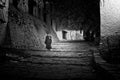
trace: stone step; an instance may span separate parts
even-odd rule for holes
[[[52,44],[52,47],[84,47],[82,46],[87,47],[91,47],[87,45],[83,45],[73,44]]]
[[[78,43],[54,43],[53,45],[52,43],[52,47],[51,51],[82,51],[80,50],[84,51],[87,50],[92,49],[96,50],[96,48],[88,45],[89,44],[85,44],[81,43],[82,44]]]
[[[66,52],[69,51],[87,51],[86,49],[82,49],[82,50],[81,49],[69,48],[68,49],[64,48],[52,48],[51,51],[63,51],[61,52],[66,51]]]
[[[56,64],[69,65],[77,65],[82,66],[80,65],[87,66],[90,64],[90,59],[88,58],[63,58],[57,57],[59,58],[53,57],[35,57],[31,56],[33,57],[27,58],[23,59],[25,58],[19,60],[23,62],[28,62],[36,64]]]
[[[13,56],[16,55],[25,55],[32,56],[45,57],[64,57],[68,58],[66,57],[71,58],[69,57],[74,58],[79,58],[84,57],[88,56],[87,57],[92,55],[87,52],[89,51],[24,51],[24,53],[20,54],[22,53],[17,53],[11,54],[13,53],[7,53],[7,54],[12,56],[13,54]]]
[[[120,80],[120,65],[111,64],[107,63],[104,59],[102,59],[98,53],[95,53],[95,57],[96,63],[99,63],[101,67],[108,71],[108,72],[114,76],[116,80]]]
[[[3,73],[6,73],[10,75],[13,75],[13,77],[17,76],[24,77],[29,79],[32,78],[36,78],[41,80],[42,79],[49,79],[47,80],[52,79],[76,79],[78,78],[80,80],[97,80],[92,78],[94,78],[94,73],[93,75],[89,66],[82,66],[70,65],[52,64],[53,65],[49,64],[36,64],[26,63],[24,64],[20,62],[12,62],[12,60],[10,64],[10,62],[7,64],[3,66],[1,67],[3,67],[2,70],[0,70],[0,72],[3,71],[5,72]],[[16,79],[18,79],[17,77]]]
[[[34,55],[39,56],[37,55],[42,56],[52,56],[55,57],[53,56],[58,57],[80,57],[91,56],[91,54],[89,54],[89,51],[26,51],[25,53],[30,55]]]
[[[36,63],[43,64],[43,63],[46,64],[62,64],[77,65],[89,65],[90,64],[91,54],[90,54],[87,52],[77,52],[79,51],[73,52],[68,52],[70,51],[64,52],[57,52],[43,51],[39,52],[41,51],[27,51],[24,53],[30,55],[30,56],[26,58],[18,56],[18,55],[9,54],[6,56],[12,57],[16,59],[16,58],[21,61],[26,62]]]

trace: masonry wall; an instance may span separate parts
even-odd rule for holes
[[[35,28],[34,23],[28,23],[27,21],[27,24],[23,24],[21,25],[15,24],[12,22],[11,21],[9,25],[10,27],[10,33],[12,46],[13,48],[22,49],[40,49],[44,48],[43,45],[43,43],[41,43],[41,39],[39,37],[36,29]]]
[[[101,18],[101,40],[100,47],[101,53],[102,53],[104,57],[109,58],[111,58],[107,56],[111,56],[106,53],[113,54],[115,55],[117,51],[119,53],[118,51],[120,50],[120,0],[101,0],[100,12]],[[118,54],[117,56],[119,56]],[[114,57],[113,55],[112,57]],[[111,51],[113,52],[110,52]]]
[[[24,13],[20,12],[12,6],[10,6],[9,11],[10,9],[9,18],[9,24],[8,24],[10,29],[11,45],[13,48],[22,49],[43,49],[44,47],[43,38],[41,38],[45,36],[40,36],[42,35],[38,33],[38,29],[37,25],[38,26],[42,28],[42,23],[41,25],[37,24],[34,23],[37,21],[35,17],[33,17],[26,13],[27,14],[22,14]],[[42,34],[45,34],[45,30],[44,31],[43,29]]]
[[[120,33],[120,0],[101,0],[100,12],[101,16],[101,36],[104,36],[113,35],[117,32]]]
[[[9,0],[5,0],[7,1],[3,0],[1,1],[5,2],[5,7],[4,8],[0,8],[0,19],[5,21],[5,23],[1,23],[0,21],[0,45],[1,47],[4,42],[5,37],[6,33],[5,35],[6,31],[6,28],[8,20],[8,12],[9,4]]]

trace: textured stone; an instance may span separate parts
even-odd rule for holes
[[[5,22],[3,23],[0,21],[0,45],[2,45],[4,42],[6,30],[6,28],[8,20],[8,12],[9,4],[9,0],[1,0],[5,3],[5,7],[1,8],[0,9],[0,19],[1,20]],[[0,2],[1,2],[1,1],[0,0]]]
[[[25,15],[24,15],[16,10],[17,9],[12,9],[10,15],[9,21],[10,31],[11,39],[12,47],[16,48],[29,49],[39,49],[43,48],[43,44],[41,42],[37,32],[36,28],[34,24],[34,21],[31,16]]]
[[[18,3],[18,8],[24,12],[28,12],[28,0],[20,0],[19,5]]]
[[[20,12],[12,6],[11,5],[10,10],[9,23],[10,27],[10,31],[11,39],[12,47],[16,48],[29,49],[40,49],[38,50],[45,48],[45,38],[47,33],[45,33],[49,30],[46,24],[40,20],[36,18],[35,17],[30,15],[26,13],[27,14],[23,14],[23,12]],[[50,32],[51,31],[52,40],[53,42],[58,40],[57,36],[54,36],[57,34],[52,32],[53,31],[51,28]]]
[[[103,36],[112,35],[116,33],[116,32],[120,33],[120,8],[119,4],[120,6],[120,1],[118,0],[101,0],[100,12],[101,18],[101,35]]]

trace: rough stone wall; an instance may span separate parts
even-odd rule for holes
[[[111,35],[115,34],[115,32],[120,32],[120,0],[101,0],[100,12],[101,16],[101,34],[102,36]]]
[[[0,9],[0,19],[6,22],[2,23],[0,20],[0,44],[1,46],[4,41],[6,30],[6,28],[8,20],[8,12],[9,4],[9,0],[2,0],[2,2],[5,2],[5,7],[1,8]],[[1,1],[0,0],[0,2],[1,2]]]
[[[120,0],[101,0],[100,12],[101,16],[101,38],[100,49],[104,52],[108,52],[109,54],[111,53],[107,51],[109,51],[120,50]],[[115,54],[114,52],[113,54]]]
[[[28,12],[28,0],[20,0],[19,5],[18,3],[18,8],[24,12]]]
[[[37,32],[34,27],[34,25],[25,25],[21,26],[15,25],[14,26],[12,25],[10,29],[11,29],[12,44],[12,45],[14,48],[27,49],[41,49],[43,47],[40,41],[39,37],[38,37],[36,32]]]
[[[43,49],[44,47],[44,46],[39,36],[36,28],[34,24],[34,20],[33,19],[31,15],[30,17],[27,13],[26,15],[17,11],[16,9],[12,8],[11,12],[10,10],[9,23],[10,29],[11,43],[13,48],[24,49]]]
[[[45,42],[45,38],[47,35],[48,32],[52,37],[52,42],[54,43],[59,41],[57,36],[56,31],[53,30],[52,26],[48,26],[45,22],[38,20],[40,19],[35,19],[35,22],[34,23],[37,29],[37,31],[41,40],[41,41],[44,45]]]

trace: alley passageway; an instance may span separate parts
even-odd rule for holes
[[[117,51],[120,51],[120,45],[119,47],[120,42],[119,35],[119,30],[117,21],[119,17],[111,15],[114,11],[116,15],[117,15],[118,7],[114,10],[114,5],[108,2],[113,2],[113,0],[74,0],[16,0],[0,0],[0,80],[6,79],[19,80],[23,80],[23,79],[27,80],[31,79],[36,80],[44,79],[51,80],[55,79],[75,80],[73,79],[82,80],[120,80],[120,64],[114,64],[111,62],[119,62],[120,57]],[[111,9],[107,8],[112,5]],[[112,32],[114,36],[110,36]],[[111,28],[112,26],[117,29]]]
[[[92,53],[90,49],[92,49],[94,52],[94,56],[96,57],[95,61],[98,62],[103,63],[106,61],[102,61],[95,46],[92,46],[86,42],[60,42],[62,43],[58,43],[52,44],[53,49],[51,49],[51,51],[46,50],[38,51],[27,50],[21,53],[22,52],[17,51],[16,53],[15,50],[11,52],[7,52],[6,54],[8,58],[8,61],[7,61],[0,66],[0,74],[3,76],[8,76],[6,77],[1,77],[3,78],[22,79],[69,79],[88,80],[101,80],[106,79],[113,80],[109,77],[108,71],[105,70],[98,65],[95,64],[93,60],[94,58]],[[107,77],[102,77],[105,75]]]

